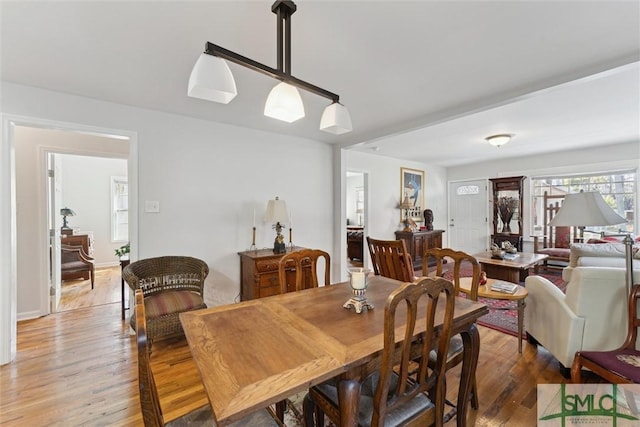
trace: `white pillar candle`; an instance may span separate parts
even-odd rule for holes
[[[364,272],[352,272],[351,275],[351,285],[353,289],[365,289],[365,281],[366,277]]]

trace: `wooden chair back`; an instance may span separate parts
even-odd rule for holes
[[[164,426],[164,422],[158,394],[156,386],[151,369],[146,329],[146,322],[144,302],[144,296],[141,289],[136,289],[135,294],[136,331],[138,358],[138,375],[140,402],[143,419],[145,427],[160,427]]]
[[[367,241],[374,270],[374,274],[405,282],[411,282],[415,280],[415,276],[412,259],[408,251],[404,240],[378,240],[367,236]]]
[[[543,200],[543,229],[542,248],[562,248],[566,249],[570,248],[571,243],[578,241],[579,236],[577,227],[561,226],[550,226],[549,222],[555,217],[562,205],[565,195],[550,195],[544,191]]]
[[[330,256],[327,252],[317,249],[304,249],[297,251],[289,252],[282,257],[279,262],[279,275],[280,289],[281,293],[296,291],[319,286],[318,275],[318,269],[322,266],[318,262],[319,258],[324,258],[324,286],[330,285]],[[290,269],[293,265],[293,270]]]
[[[163,257],[148,258],[133,262],[123,269],[122,276],[132,290],[142,289],[145,297],[168,291],[193,291],[203,296],[205,280],[209,272],[209,266],[202,260],[187,256],[161,256]]]
[[[445,397],[445,368],[452,327],[454,308],[454,289],[451,282],[439,277],[437,278],[424,278],[415,283],[406,283],[390,294],[385,304],[384,325],[384,346],[378,383],[373,402],[374,408],[371,426],[384,426],[387,412],[407,404],[419,394],[428,392],[434,406],[419,415],[412,425],[442,425]],[[416,359],[416,337],[415,328],[418,323],[419,311],[425,312],[424,325],[425,331],[420,341],[419,357]],[[444,311],[442,328],[436,332],[434,327],[439,300]],[[399,340],[396,336],[396,317],[402,324],[406,315],[406,326],[403,335]],[[434,348],[437,352],[436,364],[429,366],[430,353]],[[412,368],[416,360],[419,365],[417,371]],[[393,381],[396,374],[398,381]]]
[[[452,271],[455,294],[458,297],[460,290],[460,284],[461,272],[463,265],[468,264],[471,268],[471,287],[468,294],[469,298],[475,301],[478,301],[478,290],[481,273],[481,269],[477,260],[473,256],[462,251],[457,251],[450,248],[433,248],[425,250],[423,255],[422,268],[422,274],[425,276],[433,276],[442,277],[444,273],[444,266],[448,263],[453,263],[453,267],[448,270]],[[435,264],[430,270],[429,263],[435,259]]]

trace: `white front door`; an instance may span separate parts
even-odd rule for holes
[[[487,180],[476,180],[472,181],[449,182],[449,244],[452,249],[464,251],[471,254],[487,250],[488,240],[488,211]]]

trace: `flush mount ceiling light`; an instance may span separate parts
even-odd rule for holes
[[[508,143],[513,135],[507,134],[495,134],[497,135],[492,135],[485,138],[486,141],[490,144],[494,146],[499,147]]]
[[[282,82],[273,88],[266,101],[264,115],[288,122],[292,122],[305,116],[304,108],[297,87],[333,101],[324,111],[321,119],[320,130],[338,135],[352,130],[351,119],[348,111],[339,101],[339,95],[331,92],[299,79],[291,75],[291,16],[297,8],[293,1],[277,0],[270,9],[277,15],[277,68],[270,67],[209,42],[206,43],[204,53],[200,55],[191,73],[188,88],[188,96],[226,104],[230,102],[237,94],[234,78],[225,60],[229,61],[267,75]]]

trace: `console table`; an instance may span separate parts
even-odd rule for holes
[[[274,254],[273,249],[261,249],[259,250],[250,250],[237,253],[240,257],[241,293],[241,300],[243,301],[265,297],[280,294],[279,273],[278,271],[280,259],[286,254]],[[305,248],[295,246],[292,251],[297,251]],[[291,249],[287,248],[287,253],[291,252]],[[293,265],[289,270],[293,273]],[[292,279],[291,283],[296,282]]]
[[[442,248],[442,234],[445,230],[433,230],[429,231],[418,231],[412,232],[396,231],[395,234],[397,240],[403,239],[412,258],[414,269],[418,270],[422,269],[422,256],[425,250],[433,248]]]

